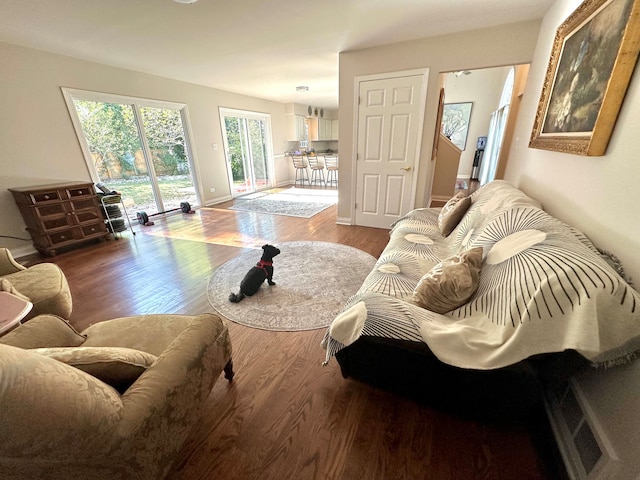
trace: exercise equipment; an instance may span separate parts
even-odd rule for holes
[[[137,212],[137,219],[140,224],[144,226],[150,226],[154,225],[154,221],[150,221],[150,217],[153,216],[180,210],[184,213],[192,214],[196,211],[192,209],[190,204],[186,201],[180,202],[180,207],[171,209],[153,214],[149,215],[144,211]]]

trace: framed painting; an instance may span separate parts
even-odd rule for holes
[[[460,149],[465,150],[473,102],[464,102],[462,103],[445,103],[442,111],[441,130],[442,134],[446,137]]]
[[[640,51],[640,0],[585,0],[557,29],[529,144],[530,147],[574,154],[595,156],[604,155]]]

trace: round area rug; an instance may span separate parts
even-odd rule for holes
[[[209,303],[225,318],[236,323],[260,329],[280,331],[296,331],[317,329],[327,327],[338,314],[350,296],[355,294],[375,264],[376,258],[361,250],[340,244],[324,242],[299,241],[275,244],[282,252],[273,259],[274,272],[273,280],[277,285],[269,286],[265,281],[255,295],[244,298],[239,304],[228,301],[229,293],[238,293],[240,282],[251,267],[255,266],[260,259],[263,250],[259,249],[242,254],[219,267],[209,281],[207,291]]]

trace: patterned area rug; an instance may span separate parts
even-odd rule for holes
[[[340,311],[350,296],[354,295],[375,264],[376,258],[356,248],[334,243],[298,241],[276,244],[282,253],[274,258],[274,276],[275,286],[269,286],[265,281],[256,295],[246,298],[237,304],[229,302],[228,297],[231,292],[237,293],[242,279],[248,270],[259,261],[262,251],[258,249],[242,254],[219,267],[209,281],[207,292],[209,301],[216,311],[229,320],[246,326],[268,330],[283,331],[311,330],[327,327]]]
[[[257,198],[240,197],[234,206],[229,209],[296,217],[309,218],[337,203],[337,190],[311,189],[302,189],[294,187],[278,193],[264,195]]]

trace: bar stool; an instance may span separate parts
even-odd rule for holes
[[[326,185],[324,173],[324,165],[320,160],[318,156],[307,156],[308,162],[312,172],[311,177],[310,185],[319,183],[322,185]]]
[[[295,175],[294,186],[300,181],[303,187],[305,180],[311,186],[310,182],[306,164],[304,160],[304,156],[300,155],[292,155],[292,159],[295,170]]]
[[[325,187],[328,184],[333,185],[334,182],[337,189],[338,181],[338,156],[325,156],[324,158],[325,166],[327,170],[327,179],[325,183]]]

